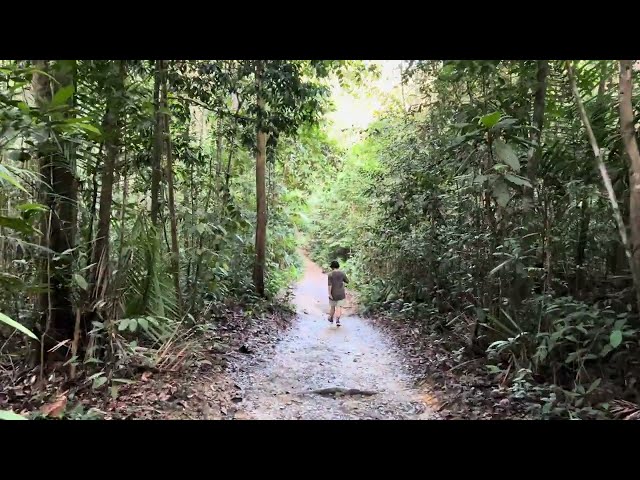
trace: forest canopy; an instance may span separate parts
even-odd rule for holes
[[[301,274],[303,249],[324,268],[338,258],[352,281],[362,312],[412,329],[425,342],[442,342],[455,365],[470,364],[540,418],[602,418],[639,415],[637,392],[640,290],[640,155],[637,142],[638,106],[636,61],[494,60],[396,61],[390,88],[381,88],[385,62],[321,60],[24,60],[0,61],[0,347],[1,382],[20,382],[16,371],[35,372],[43,389],[52,368],[63,369],[65,382],[89,382],[93,390],[107,389],[141,363],[161,369],[163,349],[180,337],[201,334],[238,306],[252,315],[283,303],[284,292]],[[362,119],[347,109],[342,126],[337,118],[343,99],[357,97],[375,104]]]

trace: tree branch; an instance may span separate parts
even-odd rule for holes
[[[636,291],[636,298],[638,310],[640,313],[640,276],[635,266],[632,255],[631,248],[624,223],[610,178],[607,172],[603,157],[604,153],[599,147],[577,87],[572,65],[570,61],[567,61],[567,68],[572,91],[576,101],[582,121],[587,131],[588,138],[597,161],[598,167],[604,184],[607,191],[621,240],[625,249],[625,252],[633,279],[634,286]]]

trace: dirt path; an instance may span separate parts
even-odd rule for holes
[[[412,387],[412,382],[403,368],[400,357],[378,331],[363,319],[348,312],[343,317],[343,326],[336,328],[327,321],[328,307],[326,277],[318,266],[306,259],[304,277],[295,288],[295,302],[298,319],[271,353],[237,364],[234,369],[235,381],[243,392],[237,418],[270,419],[432,419],[438,417],[426,403],[423,395]]]

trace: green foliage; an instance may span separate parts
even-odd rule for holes
[[[258,304],[252,279],[256,212],[255,141],[258,127],[268,133],[268,196],[267,295],[272,299],[301,274],[299,231],[308,225],[308,195],[338,164],[341,152],[327,135],[322,116],[329,107],[329,79],[336,75],[344,85],[357,83],[370,74],[360,61],[253,61],[243,60],[167,61],[167,98],[156,105],[156,98],[163,90],[154,75],[156,61],[54,60],[49,61],[3,61],[0,66],[0,311],[2,341],[8,360],[27,359],[28,346],[21,337],[11,335],[15,329],[35,338],[45,338],[42,356],[62,356],[70,370],[84,369],[93,390],[112,388],[112,373],[127,368],[127,362],[160,363],[163,349],[175,340],[176,333],[217,322],[233,303]],[[150,190],[155,159],[154,139],[159,119],[166,118],[169,130],[160,152],[159,222],[152,225]],[[171,154],[175,218],[171,218],[166,181],[169,149]],[[176,225],[178,241],[177,283],[170,265],[172,224]],[[105,211],[110,234],[102,246],[95,240],[103,227]],[[263,70],[260,93],[266,105],[259,107],[255,72]]]
[[[26,420],[26,418],[12,411],[0,411],[0,420]]]
[[[255,153],[257,130],[267,132],[267,295],[273,299],[301,273],[299,251],[307,240],[312,256],[323,266],[338,258],[358,289],[362,306],[426,325],[429,330],[463,339],[473,352],[485,351],[487,365],[521,398],[536,398],[543,415],[591,417],[604,384],[621,392],[637,358],[638,319],[628,267],[568,85],[563,62],[549,60],[541,132],[539,125],[541,61],[412,61],[404,76],[414,104],[392,97],[360,142],[345,151],[329,135],[322,115],[332,107],[329,95],[332,80],[348,88],[377,74],[360,61],[223,60],[167,62],[167,98],[156,105],[161,85],[154,83],[155,61],[55,61],[48,62],[4,61],[0,66],[0,301],[2,323],[38,338],[45,332],[49,302],[61,301],[64,352],[71,364],[100,366],[91,381],[95,389],[111,388],[109,372],[146,352],[148,360],[180,330],[211,322],[233,302],[257,303],[252,277],[255,249],[256,200]],[[615,65],[613,61],[583,61],[576,64],[578,87],[606,161],[624,218],[630,217],[628,167],[619,133]],[[159,220],[154,226],[149,209],[155,152],[160,153]],[[108,248],[95,252],[102,212],[108,212]],[[80,319],[81,359],[69,350],[76,317]],[[175,204],[168,208],[166,153],[170,153]],[[162,148],[155,148],[156,128],[163,117],[170,128]],[[61,247],[58,219],[63,208],[71,245]],[[172,224],[178,237],[177,272],[170,270]],[[38,82],[47,82],[44,96],[34,101],[27,92]],[[107,185],[109,159],[115,162],[112,188]],[[550,393],[544,384],[555,383],[559,390]]]
[[[5,315],[0,312],[0,321],[6,325],[8,325],[30,337],[36,340],[38,340],[35,334],[25,327],[19,323]]]
[[[531,61],[412,62],[407,87],[419,91],[426,100],[405,113],[389,107],[368,130],[366,138],[347,155],[340,171],[314,200],[313,224],[308,231],[314,257],[323,264],[337,257],[346,258],[366,310],[379,310],[408,320],[424,322],[430,329],[463,338],[474,350],[485,349],[488,364],[502,375],[509,375],[514,389],[544,397],[542,382],[554,382],[567,390],[546,406],[545,415],[556,409],[581,418],[592,417],[602,373],[622,390],[620,371],[631,371],[637,353],[637,320],[629,274],[606,199],[600,193],[600,184],[561,62],[550,61],[541,142],[534,141],[538,126],[532,121],[538,77],[538,63]],[[607,150],[607,165],[625,216],[628,216],[628,185],[624,155],[619,141],[614,66],[609,60],[578,63],[579,84],[599,142]]]

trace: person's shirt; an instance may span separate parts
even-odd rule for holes
[[[338,269],[331,271],[328,275],[328,285],[332,286],[331,290],[332,296],[334,301],[344,300],[346,295],[345,292],[345,283],[350,283],[345,273]]]

